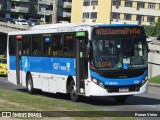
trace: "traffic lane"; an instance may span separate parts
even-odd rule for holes
[[[7,79],[7,77],[0,77],[0,88],[3,89],[14,90],[19,89],[23,89],[26,88],[21,86],[15,85],[14,84],[9,82]]]
[[[87,98],[85,96],[83,100],[82,98],[82,102],[84,105],[84,103],[95,107],[101,110],[110,111],[160,111],[160,96],[157,94],[151,94],[154,93],[155,92],[151,91],[151,93],[150,92],[145,94],[132,96],[128,98],[126,102],[124,104],[120,105],[113,99],[115,98],[109,97],[93,97]],[[153,90],[151,89],[155,87],[149,87],[150,91],[151,90]],[[160,88],[154,88],[157,90]]]
[[[160,111],[160,93],[158,92],[160,88],[151,86],[149,86],[149,90],[148,93],[140,95],[132,96],[127,99],[126,103],[125,103],[122,105],[117,104],[117,102],[113,99],[115,98],[109,97],[81,97],[80,101],[76,103],[78,104],[92,106],[99,109],[99,110],[112,111],[156,111],[156,110]],[[26,87],[17,86],[7,81],[7,78],[0,78],[0,88],[12,90],[17,90],[21,92],[27,92],[25,88]],[[54,94],[42,92],[38,91],[37,94],[40,95],[52,98],[65,100],[69,101],[69,99],[67,95],[63,94]]]

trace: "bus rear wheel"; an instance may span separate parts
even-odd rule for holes
[[[74,102],[78,101],[79,97],[76,91],[75,81],[74,83],[73,79],[70,83],[70,88],[69,86],[70,90],[70,99]]]
[[[27,91],[29,94],[33,94],[35,90],[34,90],[33,86],[33,82],[31,74],[30,73],[27,77],[26,81],[27,85]]]
[[[127,101],[128,96],[116,96],[115,99],[118,104],[122,104],[125,103],[126,99]]]

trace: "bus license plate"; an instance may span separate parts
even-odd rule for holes
[[[129,88],[119,88],[119,92],[129,92]]]

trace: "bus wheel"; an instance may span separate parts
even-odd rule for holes
[[[70,99],[74,102],[78,101],[79,96],[78,95],[76,91],[76,87],[74,82],[73,79],[70,83]]]
[[[29,94],[33,94],[34,92],[33,83],[32,76],[29,74],[27,77],[27,82],[26,80],[27,86],[27,90]]]
[[[127,101],[128,96],[116,96],[115,99],[118,104],[122,104],[125,103],[126,99]]]

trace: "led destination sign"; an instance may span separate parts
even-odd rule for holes
[[[142,28],[138,27],[95,27],[97,28],[93,28],[93,30],[92,35],[95,36],[100,36],[103,35],[101,36],[106,35],[140,35],[144,33]]]

